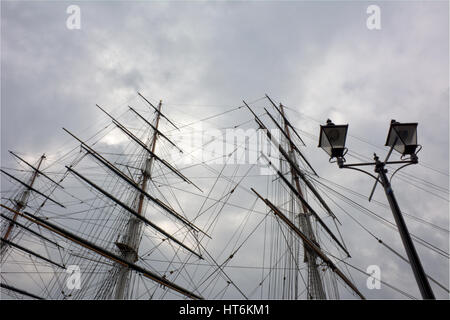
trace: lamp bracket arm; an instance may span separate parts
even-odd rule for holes
[[[368,163],[359,163],[347,164],[340,166],[343,168],[353,167],[360,166],[372,166],[376,165],[376,162],[372,162]]]
[[[415,164],[419,162],[416,160],[404,160],[402,161],[389,161],[384,164],[388,164],[386,165],[395,164],[405,164],[409,165],[410,164]],[[401,168],[404,166],[400,167]]]
[[[340,168],[356,170],[357,171],[359,171],[368,175],[377,181],[381,184],[383,183],[376,177],[372,174],[364,170],[357,168],[353,167],[355,166],[343,165],[345,166],[341,166]]]
[[[408,161],[407,163],[402,166],[401,166],[395,170],[391,176],[389,182],[390,180],[390,184],[395,174],[399,171],[407,166],[417,163],[413,161]]]

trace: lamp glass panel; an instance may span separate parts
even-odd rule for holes
[[[324,133],[324,126],[322,126],[321,129],[320,139],[319,143],[319,147],[321,147],[325,152],[331,156],[332,152],[332,147],[327,137]]]
[[[324,127],[324,132],[327,137],[330,144],[333,148],[341,148],[345,147],[345,143],[347,130],[347,126],[331,126],[329,127]]]
[[[417,123],[412,124],[393,124],[390,129],[389,138],[386,145],[390,146],[394,145],[394,149],[400,153],[405,153],[405,147],[411,145],[417,145]]]

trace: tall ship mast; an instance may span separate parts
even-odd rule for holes
[[[390,227],[394,225],[343,193],[341,187],[320,176],[307,156],[305,139],[312,136],[289,120],[290,108],[275,102],[268,96],[214,114],[196,115],[187,124],[168,117],[164,103],[138,93],[132,103],[113,108],[95,105],[102,119],[93,129],[78,131],[63,127],[69,141],[58,155],[44,155],[32,161],[17,151],[10,151],[17,167],[2,167],[1,235],[2,296],[14,299],[244,299],[365,299],[367,290],[362,287],[371,276],[365,269],[354,264],[351,245],[345,242],[343,217],[357,224],[377,244],[406,261],[402,253],[376,235],[370,226],[355,217],[362,213]],[[448,252],[414,235],[416,243],[448,260]],[[383,284],[395,293],[409,299],[415,296],[382,279]],[[434,287],[447,294],[448,288],[429,274]],[[448,230],[422,219],[423,223],[448,235]],[[353,207],[352,213],[344,209],[344,204]],[[218,119],[220,126],[211,124]]]
[[[297,146],[291,135],[291,129],[300,143],[304,144],[301,138],[292,126],[285,114],[283,105],[276,106],[270,97],[266,96],[282,121],[277,121],[268,110],[264,109],[266,114],[281,134],[276,139],[263,122],[244,101],[245,104],[255,117],[256,122],[261,130],[265,131],[267,137],[276,148],[279,166],[274,166],[267,156],[262,155],[273,169],[281,183],[279,187],[288,189],[287,199],[283,193],[282,200],[279,205],[275,204],[267,198],[262,197],[257,191],[251,189],[285,225],[289,231],[289,239],[286,239],[289,251],[287,265],[294,266],[299,263],[299,245],[302,244],[303,254],[303,261],[306,265],[306,282],[303,278],[307,299],[316,299],[339,298],[335,275],[339,276],[361,299],[365,298],[356,287],[320,249],[318,233],[320,229],[313,230],[313,222],[320,225],[323,230],[327,233],[346,255],[351,256],[346,248],[327,226],[312,207],[305,196],[307,187],[320,203],[330,217],[335,221],[336,217],[306,175],[306,171],[300,168],[297,156],[301,157],[312,173],[316,174],[313,168]],[[294,267],[294,272],[289,273],[287,277],[283,275],[283,289],[283,297],[290,299],[299,299],[299,281],[298,272]],[[330,272],[328,288],[332,288],[327,294],[325,290],[325,272]]]
[[[140,238],[142,237],[142,231],[141,222],[138,218],[131,217],[128,223],[128,227],[125,234],[122,237],[122,242],[117,242],[116,244],[126,260],[135,263],[138,259],[138,254]],[[115,299],[124,299],[125,295],[125,289],[128,283],[130,270],[127,267],[119,266],[118,277],[115,290]],[[142,179],[141,188],[144,192],[147,190],[148,182],[151,176],[152,165],[154,158],[151,154],[146,160],[141,169],[142,173]],[[162,101],[158,105],[155,128],[149,147],[154,155],[158,135],[157,131],[158,129],[161,111]],[[141,217],[144,203],[144,193],[136,192],[136,198],[134,201],[137,205],[134,209]]]

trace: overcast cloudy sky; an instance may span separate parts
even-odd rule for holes
[[[318,2],[298,1],[179,1],[173,2],[65,1],[1,1],[1,166],[14,166],[6,150],[14,150],[26,155],[28,159],[35,159],[43,152],[50,155],[59,153],[70,140],[60,127],[72,128],[78,132],[106,118],[94,107],[96,103],[117,111],[135,98],[138,90],[154,100],[164,99],[167,116],[182,123],[240,105],[243,99],[251,101],[268,94],[292,109],[289,113],[298,128],[317,135],[320,123],[331,117],[335,123],[350,123],[349,149],[370,157],[375,150],[383,156],[386,152],[375,147],[384,145],[391,118],[403,122],[419,122],[419,143],[424,145],[418,159],[427,166],[413,166],[404,171],[448,189],[449,141],[449,6],[447,1]],[[448,229],[448,202],[394,179],[395,191],[404,210]],[[393,270],[391,280],[415,296],[420,296],[407,266],[375,245],[362,245],[352,234],[353,225],[343,229],[349,236],[349,240],[357,265],[384,264]],[[339,171],[317,147],[317,141],[305,139],[309,147],[305,150],[319,174],[367,194],[373,182],[360,174]],[[425,269],[448,287],[449,272],[448,261],[419,247]],[[437,233],[417,223],[407,221],[411,231],[448,252],[448,233]],[[373,3],[381,9],[381,30],[369,30],[366,25],[367,9]],[[67,6],[77,4],[81,10],[81,29],[67,29]],[[399,296],[386,289],[379,293],[362,289],[371,298],[391,298]],[[402,250],[398,236],[387,230],[385,237]],[[229,121],[242,122],[252,117],[244,113],[230,116]],[[374,198],[385,202],[381,187]],[[436,288],[438,297],[449,297]],[[393,219],[387,209],[382,216]],[[361,143],[360,138],[374,145]],[[431,167],[444,173],[439,173],[426,167]]]

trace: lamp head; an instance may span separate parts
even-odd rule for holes
[[[394,120],[391,120],[389,131],[385,145],[388,146],[393,147],[395,150],[403,155],[415,155],[418,146],[417,141],[417,129],[418,123],[400,123]]]
[[[320,128],[319,145],[317,146],[321,148],[332,158],[342,158],[346,151],[345,145],[348,127],[348,125],[335,125],[329,118],[326,125],[321,125]]]

